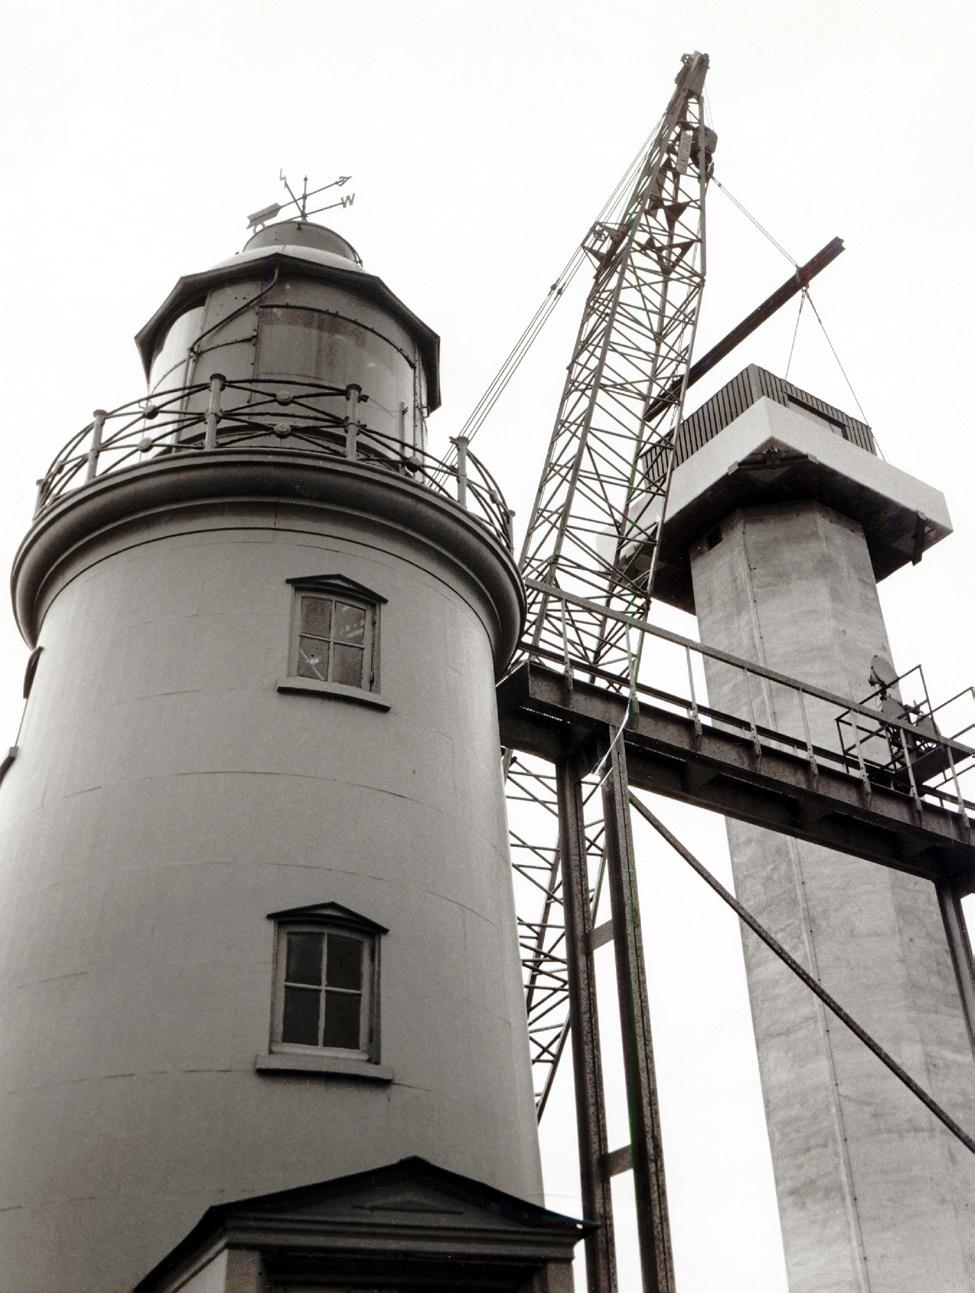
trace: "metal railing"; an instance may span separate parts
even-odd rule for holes
[[[967,770],[969,747],[962,743],[975,728],[975,720],[971,716],[975,687],[965,688],[936,706],[931,704],[921,666],[917,665],[892,681],[884,684],[861,701],[859,707],[847,710],[836,716],[837,733],[843,753],[851,753],[857,745],[870,747],[877,770],[891,787],[909,786],[912,780],[929,787],[941,787],[954,781],[960,769]],[[919,676],[921,699],[913,703],[901,700],[900,685],[915,674]],[[963,703],[966,722],[955,730],[946,732],[944,727],[959,723],[959,702]],[[864,718],[864,706],[873,718]]]
[[[620,619],[638,633],[646,634],[645,659],[653,648],[653,674],[661,685],[632,684],[635,696],[690,718],[699,734],[704,723],[743,734],[759,756],[764,748],[778,748],[805,759],[814,778],[821,765],[845,772],[859,779],[867,801],[875,784],[909,797],[920,812],[925,802],[957,812],[967,830],[971,829],[975,803],[963,795],[963,786],[975,780],[975,747],[926,729],[921,743],[916,725],[879,714],[878,710],[677,634],[643,621],[603,609],[603,614]],[[630,683],[574,657],[567,641],[561,654],[523,643],[521,658],[537,656],[564,670],[568,678],[608,684],[618,692],[628,690]],[[736,690],[744,696],[744,713],[732,714],[703,703],[700,697],[708,694],[704,662],[722,666],[724,684],[738,682]],[[814,739],[814,729],[834,724],[842,719],[849,737],[832,747]],[[585,600],[546,585],[551,597],[573,604]],[[891,746],[898,751],[898,775],[892,777],[889,764]],[[775,717],[781,711],[789,716],[788,729]]]
[[[96,409],[92,420],[61,449],[38,484],[35,520],[62,498],[105,477],[167,459],[251,448],[263,454],[296,453],[319,459],[340,460],[405,477],[459,504],[512,551],[512,514],[496,481],[460,437],[456,442],[458,459],[450,463],[371,427],[361,418],[369,397],[356,385],[341,387],[314,382],[259,379],[232,381],[216,374],[207,382],[173,388],[110,410]]]

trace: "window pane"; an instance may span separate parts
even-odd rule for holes
[[[327,677],[327,666],[329,643],[310,638],[300,637],[299,642],[297,670],[298,676],[316,679],[324,681]]]
[[[365,636],[366,613],[364,609],[338,601],[335,601],[335,621],[334,636],[335,640],[351,643],[363,643]]]
[[[304,932],[287,934],[286,981],[293,983],[317,985],[322,984],[322,963],[323,935],[314,933]]]
[[[337,1047],[351,1049],[361,1049],[360,1038],[361,995],[357,993],[330,992],[326,994],[324,1043],[325,1047]]]
[[[331,681],[355,687],[363,687],[363,679],[364,649],[359,647],[344,645],[334,642],[332,648],[332,658]]]
[[[330,631],[332,604],[330,599],[308,596],[303,596],[301,606],[302,611],[301,620],[301,628],[302,632],[325,638],[330,637]]]
[[[282,1028],[282,1042],[314,1046],[320,1044],[318,1028],[320,992],[316,989],[285,987]]]
[[[328,936],[326,971],[326,983],[331,987],[336,987],[360,990],[362,986],[362,944],[359,940],[332,934]]]

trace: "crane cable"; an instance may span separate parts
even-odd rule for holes
[[[869,419],[853,387],[847,372],[836,350],[812,298],[810,288],[805,286],[801,295],[798,314],[786,371],[786,379],[791,365],[803,305],[807,300],[842,376],[859,411],[864,422],[869,425]],[[712,181],[763,236],[798,270],[799,266],[795,259],[783,246],[731,192],[717,177],[712,175]],[[880,448],[877,443],[878,453]]]
[[[800,298],[792,340],[784,376],[787,382],[790,370],[795,348],[803,307],[807,298],[808,292],[808,288],[803,288]]]
[[[458,436],[467,438],[468,443],[474,438],[526,356],[566,290],[587,259],[581,241],[575,247],[570,257],[549,288],[545,297],[502,363],[494,377],[463,424]],[[631,188],[659,131],[659,120],[643,143],[606,200],[591,227],[609,221]]]
[[[854,390],[844,367],[831,340],[824,324],[807,288],[806,292],[809,297],[809,304],[826,340],[832,354],[844,378],[852,396],[865,422],[870,422]]]
[[[783,246],[730,191],[713,173],[710,179],[725,195],[734,205],[790,263],[795,269],[799,269],[799,263]]]

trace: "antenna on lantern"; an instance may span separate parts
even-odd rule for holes
[[[325,204],[308,211],[309,200],[330,189],[343,187],[352,177],[348,175],[341,175],[329,183],[311,190],[308,189],[308,176],[303,176],[303,186],[300,195],[295,194],[282,168],[279,177],[289,195],[289,201],[283,204],[275,203],[257,211],[248,216],[248,228],[258,230],[290,207],[296,207],[300,219],[304,220],[313,215],[335,208],[352,206],[356,196],[354,192],[340,196],[338,201]]]

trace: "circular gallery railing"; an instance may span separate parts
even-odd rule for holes
[[[351,461],[359,465],[405,477],[461,505],[512,551],[512,515],[497,484],[482,463],[468,450],[466,437],[455,437],[456,461],[447,463],[402,439],[371,429],[363,416],[368,413],[368,396],[356,385],[341,387],[314,382],[259,379],[232,381],[215,374],[209,382],[173,388],[110,410],[96,410],[91,421],[61,449],[38,484],[35,519],[63,497],[104,477],[175,456],[209,454],[250,447],[263,453],[298,453],[314,458]]]

